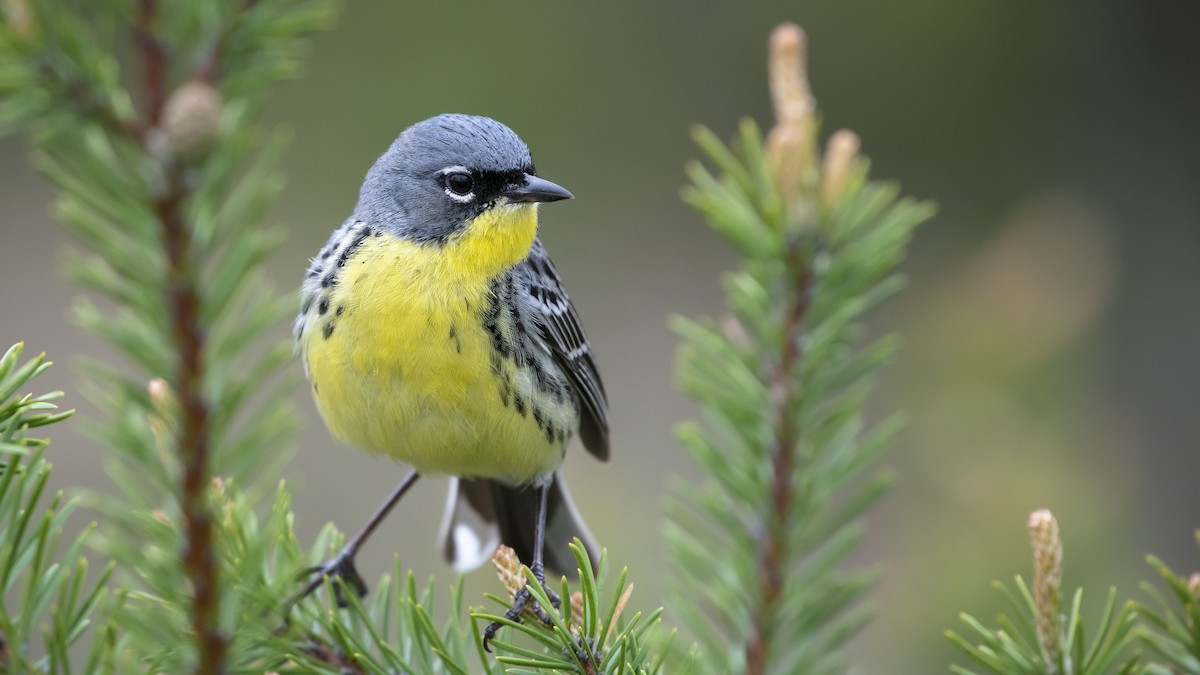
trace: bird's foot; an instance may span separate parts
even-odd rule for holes
[[[321,564],[302,570],[297,576],[298,580],[308,579],[307,583],[285,602],[284,608],[285,618],[290,612],[291,608],[321,586],[326,576],[334,581],[333,586],[336,601],[339,608],[345,608],[349,603],[344,595],[342,583],[335,583],[339,579],[360,597],[364,597],[368,592],[368,587],[356,568],[354,557],[355,553],[347,548],[342,550],[336,557]]]
[[[544,625],[549,626],[553,625],[551,618],[533,597],[526,585],[516,594],[512,605],[504,616],[506,620],[519,623],[524,612],[531,611]],[[490,653],[489,643],[496,635],[498,631],[504,624],[497,621],[489,624],[485,629],[482,642],[484,649]],[[561,602],[559,596],[549,589],[543,588],[555,609],[559,609]]]

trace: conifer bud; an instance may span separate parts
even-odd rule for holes
[[[518,593],[525,588],[526,582],[523,564],[513,549],[505,545],[499,545],[492,557],[492,563],[502,584],[508,593],[511,599],[515,600]],[[538,617],[535,603],[531,602],[525,606],[525,613],[533,617]]]
[[[218,138],[223,102],[219,94],[211,84],[198,80],[191,80],[180,87],[169,97],[163,108],[162,129],[173,156],[182,163],[189,164],[202,160],[215,145]]]
[[[804,31],[795,24],[785,23],[777,27],[770,36],[769,57],[769,75],[770,89],[777,123],[769,132],[766,143],[766,156],[778,189],[786,204],[791,205],[800,197],[812,167],[812,142],[815,105],[808,82],[806,70],[806,41]]]
[[[516,595],[525,586],[525,579],[523,574],[522,565],[514,550],[507,546],[502,545],[497,548],[492,557],[492,563],[502,584],[511,598],[515,599]]]
[[[835,132],[828,140],[823,160],[821,192],[822,205],[826,208],[831,207],[841,195],[848,183],[857,160],[860,147],[859,137],[851,130],[843,129]]]
[[[16,36],[25,41],[30,41],[37,36],[38,28],[29,0],[4,0],[4,18]]]
[[[174,430],[175,401],[169,385],[163,378],[154,378],[148,384],[147,389],[151,407],[149,414],[149,426],[159,451],[163,456],[164,460],[171,455],[172,434]]]
[[[1034,581],[1033,590],[1036,612],[1037,635],[1046,659],[1047,672],[1056,672],[1056,668],[1059,639],[1059,619],[1063,549],[1057,522],[1049,510],[1042,509],[1031,513],[1028,524],[1034,555]]]

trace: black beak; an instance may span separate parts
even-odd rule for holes
[[[504,191],[501,195],[507,197],[511,203],[527,203],[550,202],[573,198],[573,194],[559,185],[532,175],[526,174],[524,184],[512,187]]]

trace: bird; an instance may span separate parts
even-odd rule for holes
[[[300,311],[292,330],[316,407],[331,435],[342,442],[412,467],[363,528],[333,559],[304,571],[312,579],[289,600],[288,607],[314,590],[325,577],[339,578],[362,597],[368,590],[355,566],[355,555],[388,513],[422,474],[451,477],[440,534],[442,553],[457,570],[468,570],[488,560],[498,544],[509,545],[542,584],[546,568],[573,577],[577,564],[566,544],[578,537],[595,561],[597,546],[572,501],[560,470],[573,437],[595,458],[607,462],[610,452],[607,398],[595,359],[577,312],[538,236],[539,205],[574,198],[570,191],[537,175],[528,146],[509,127],[488,117],[445,113],[407,127],[366,173],[355,208],[310,263],[300,289]],[[517,622],[527,605],[545,622],[547,616],[525,589],[517,593],[505,618]],[[484,632],[485,649],[501,625],[494,622]]]

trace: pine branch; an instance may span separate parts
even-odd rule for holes
[[[866,163],[858,157],[857,137],[844,130],[833,135],[822,159],[815,152],[816,112],[805,74],[803,33],[787,24],[772,35],[769,65],[777,121],[764,142],[754,124],[746,123],[730,148],[701,128],[695,138],[719,171],[716,176],[698,164],[688,168],[692,184],[683,194],[740,253],[744,268],[725,280],[730,315],[716,324],[677,320],[674,327],[684,336],[679,369],[683,388],[703,405],[708,426],[684,425],[680,436],[706,473],[702,485],[675,488],[666,530],[677,578],[672,605],[695,636],[705,662],[733,672],[830,672],[838,668],[837,649],[864,624],[865,614],[850,609],[874,576],[842,570],[861,535],[856,521],[887,487],[886,474],[864,478],[899,426],[894,419],[865,434],[862,411],[872,375],[894,352],[895,341],[887,338],[858,349],[861,316],[901,286],[891,271],[902,258],[912,228],[932,215],[932,206],[898,199],[894,189],[866,182]]]
[[[998,675],[1101,675],[1115,672],[1123,674],[1139,672],[1138,654],[1131,654],[1137,613],[1131,602],[1116,610],[1116,589],[1110,589],[1105,607],[1090,643],[1086,643],[1082,617],[1082,589],[1076,589],[1068,612],[1061,606],[1062,546],[1057,522],[1049,511],[1041,510],[1030,515],[1029,526],[1033,546],[1034,582],[1032,591],[1020,576],[1015,579],[1016,593],[997,582],[993,585],[1006,596],[1014,612],[1013,616],[1001,615],[997,629],[988,628],[966,613],[959,616],[981,643],[973,644],[966,638],[952,631],[946,631],[947,638],[983,670],[978,671],[955,665],[950,670],[961,675],[991,673]]]
[[[0,589],[4,590],[0,611],[0,671],[7,673],[30,672],[71,672],[72,647],[91,625],[97,632],[109,629],[111,619],[102,606],[111,600],[104,591],[113,565],[106,566],[95,579],[89,580],[89,562],[81,556],[92,531],[89,527],[64,548],[60,547],[63,526],[74,515],[79,500],[65,498],[61,492],[51,496],[47,504],[40,503],[52,469],[44,457],[48,444],[45,439],[28,437],[31,430],[64,421],[73,411],[58,412],[53,401],[62,396],[61,391],[37,396],[18,393],[50,366],[43,354],[20,365],[23,344],[16,344],[0,357]],[[87,652],[91,664],[110,657],[112,645],[93,639]]]
[[[97,433],[111,444],[121,462],[113,471],[127,502],[102,501],[114,526],[127,528],[126,537],[105,533],[111,556],[131,566],[147,588],[134,603],[157,602],[161,618],[154,626],[129,611],[127,629],[157,639],[135,640],[127,656],[154,661],[162,671],[228,672],[239,662],[229,624],[230,604],[244,601],[226,580],[246,571],[221,556],[228,527],[220,526],[211,505],[215,474],[241,478],[252,487],[256,469],[277,464],[293,424],[283,396],[267,397],[250,410],[243,402],[285,363],[286,348],[269,347],[257,357],[249,347],[280,318],[279,303],[266,288],[260,264],[279,239],[258,223],[280,184],[268,165],[253,163],[257,127],[253,115],[266,85],[294,72],[305,35],[330,23],[335,0],[289,0],[265,4],[212,2],[173,7],[169,17],[157,0],[138,0],[132,19],[118,3],[74,4],[49,0],[30,6],[32,19],[24,30],[0,30],[0,59],[7,67],[0,88],[0,131],[23,127],[32,131],[38,167],[61,189],[60,216],[90,252],[77,258],[71,272],[79,283],[116,303],[115,312],[81,306],[79,321],[111,342],[143,371],[142,379],[100,367],[97,400],[112,417]],[[137,111],[117,75],[118,64],[101,38],[133,33],[135,49]],[[183,555],[161,560],[145,558],[146,549],[180,551]],[[182,533],[159,522],[164,511],[178,515]],[[191,641],[193,662],[178,652]],[[277,160],[278,143],[263,158]]]
[[[182,424],[177,446],[183,469],[181,499],[185,536],[184,564],[194,596],[193,613],[193,630],[197,638],[200,659],[197,672],[206,673],[224,672],[228,639],[219,628],[218,570],[213,557],[213,525],[206,501],[206,492],[211,479],[209,441],[210,404],[203,391],[205,341],[199,321],[199,293],[191,268],[191,238],[180,212],[182,202],[190,195],[182,188],[180,177],[172,171],[169,191],[154,205],[162,227],[168,267],[167,276],[168,303],[171,308],[171,332],[178,361],[174,380],[181,410]],[[143,4],[153,4],[152,0],[143,0]]]
[[[781,598],[788,561],[788,534],[794,499],[795,447],[793,411],[798,397],[794,373],[802,355],[801,339],[811,291],[809,269],[792,253],[789,268],[798,274],[787,302],[780,343],[781,359],[769,377],[773,417],[776,421],[774,431],[775,444],[771,456],[770,512],[764,534],[759,544],[759,580],[760,594],[754,619],[753,631],[746,646],[747,673],[760,674],[767,670],[770,637],[776,609]]]
[[[1155,569],[1169,592],[1165,594],[1159,589],[1147,583],[1142,586],[1154,601],[1154,606],[1138,603],[1137,611],[1142,623],[1137,636],[1140,642],[1148,647],[1158,660],[1149,665],[1146,672],[1165,675],[1200,675],[1200,571],[1185,576],[1177,574],[1156,557],[1150,556],[1146,559]],[[1200,544],[1200,530],[1194,535]]]

